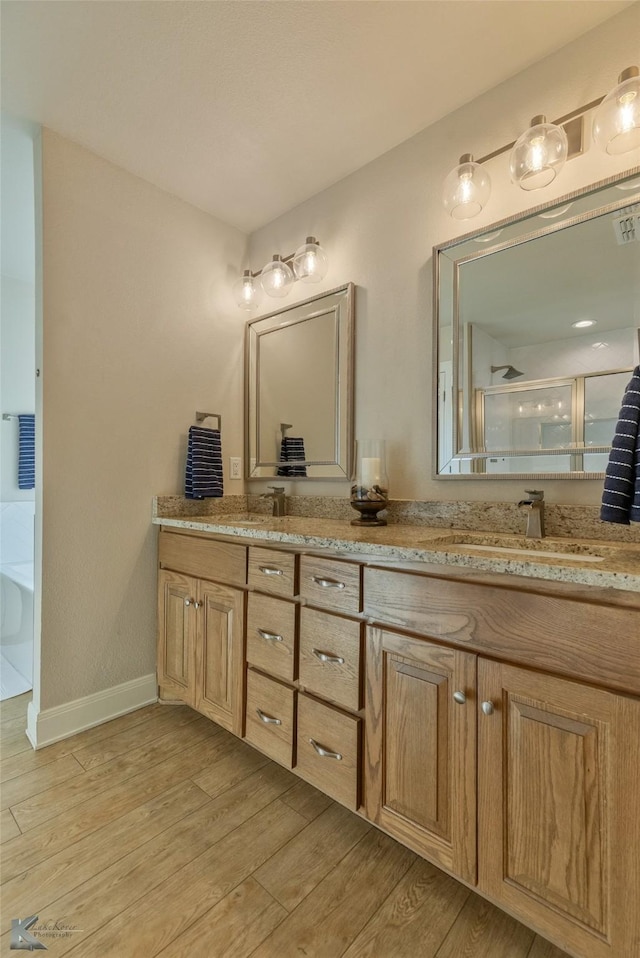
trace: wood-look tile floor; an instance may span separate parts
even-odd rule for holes
[[[560,951],[373,827],[187,707],[152,705],[34,753],[24,735],[28,694],[0,704],[0,741],[2,954],[9,954],[11,919],[38,916],[38,937],[51,954],[87,958],[342,958],[568,958]]]

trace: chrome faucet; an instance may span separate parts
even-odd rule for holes
[[[286,515],[286,496],[284,487],[269,486],[268,488],[274,490],[270,493],[265,493],[260,496],[261,499],[272,499],[273,503],[273,508],[272,515],[276,517],[281,517]]]
[[[544,492],[535,490],[525,490],[528,498],[518,502],[518,507],[525,507],[529,510],[527,516],[527,522],[525,534],[526,537],[542,539],[545,535],[544,522]]]

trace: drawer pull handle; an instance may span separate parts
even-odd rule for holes
[[[342,754],[326,749],[318,743],[312,738],[309,738],[310,743],[320,757],[334,759],[339,761],[342,760]]]
[[[318,585],[324,588],[330,588],[345,589],[345,583],[334,579],[312,576],[312,581]]]
[[[345,661],[343,657],[324,652],[320,650],[313,648],[312,652],[322,663],[338,664],[342,665]]]
[[[283,642],[283,636],[279,634],[272,633],[257,627],[256,631],[259,636],[268,641],[277,642]]]
[[[256,708],[256,712],[261,721],[266,724],[271,724],[279,726],[283,723],[280,719],[270,716],[263,712],[260,708]]]
[[[265,566],[259,566],[259,570],[266,575],[276,575],[280,576],[284,574],[282,570],[278,568]]]

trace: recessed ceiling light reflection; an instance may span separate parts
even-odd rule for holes
[[[564,206],[556,209],[549,210],[545,212],[538,214],[540,218],[551,219],[559,217],[563,215],[568,212],[572,205],[572,203],[569,203]]]
[[[587,328],[596,325],[596,321],[591,319],[586,319],[574,322],[571,324],[573,328],[579,328],[577,329]]]
[[[592,348],[597,349],[602,349],[609,348],[609,344],[605,342],[596,342],[592,343]]]

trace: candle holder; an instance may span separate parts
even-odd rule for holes
[[[386,509],[388,502],[388,481],[386,469],[385,440],[356,440],[356,477],[351,488],[350,505],[360,513],[360,517],[351,521],[351,525],[366,526],[385,526],[387,521],[378,517],[378,513]]]

